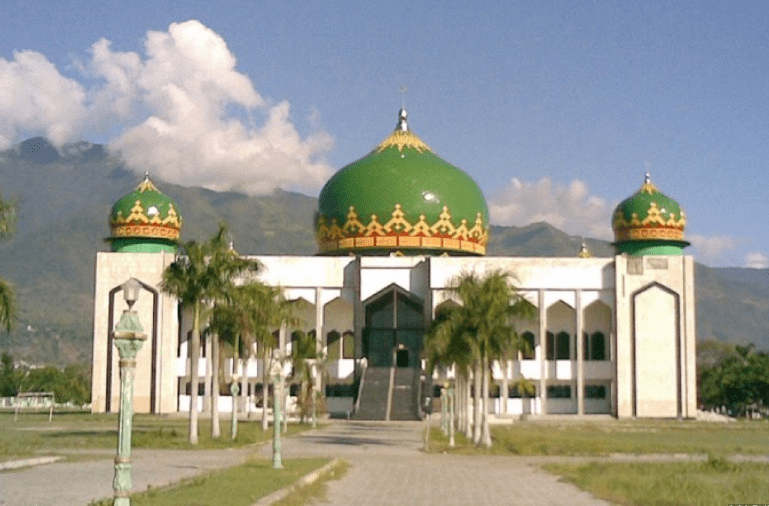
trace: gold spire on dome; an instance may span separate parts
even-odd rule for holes
[[[592,256],[587,247],[584,241],[581,244],[580,250],[578,253],[578,258],[591,258]]]
[[[418,137],[410,131],[407,121],[407,112],[405,108],[401,108],[398,115],[398,123],[393,133],[380,143],[374,151],[381,152],[390,147],[397,147],[400,153],[404,147],[414,149],[421,154],[425,151],[432,151],[428,145]]]
[[[644,183],[641,188],[640,193],[646,193],[652,195],[659,192],[657,188],[651,181],[650,174],[646,172]]]
[[[159,192],[159,191],[149,178],[149,173],[150,172],[146,171],[144,180],[137,186],[137,190],[141,193],[148,191],[152,191]]]

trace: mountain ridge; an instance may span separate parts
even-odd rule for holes
[[[101,145],[84,142],[67,145],[58,150],[43,138],[35,138],[0,153],[0,191],[3,197],[17,203],[18,233],[0,244],[0,275],[13,282],[19,305],[18,324],[13,332],[0,334],[0,349],[33,363],[65,363],[89,361],[91,350],[95,252],[110,249],[103,239],[109,235],[108,218],[112,203],[133,190],[141,179]],[[182,240],[204,240],[215,232],[220,222],[227,221],[237,249],[241,254],[278,254],[311,255],[317,253],[312,220],[317,207],[317,198],[278,189],[270,195],[250,196],[234,191],[218,192],[197,187],[185,187],[153,178],[157,186],[176,201],[183,217]],[[711,268],[698,264],[696,275],[698,339],[715,339],[743,344],[754,342],[759,349],[769,349],[769,269]],[[519,227],[490,226],[489,256],[576,256],[584,238],[568,234],[544,222]],[[585,237],[584,241],[593,256],[608,257],[615,251],[607,241]]]

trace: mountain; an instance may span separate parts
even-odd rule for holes
[[[17,203],[18,231],[11,239],[0,243],[0,274],[14,284],[19,308],[16,328],[9,334],[0,334],[0,349],[33,363],[65,363],[90,361],[95,252],[109,250],[103,239],[109,234],[107,219],[112,204],[135,188],[142,177],[131,172],[102,146],[83,142],[68,145],[58,150],[43,138],[34,138],[0,154],[0,190],[3,197]],[[279,191],[269,195],[254,197],[235,192],[219,192],[170,184],[153,177],[157,186],[176,201],[183,215],[183,240],[202,240],[214,233],[220,221],[228,222],[237,251],[246,254],[314,254],[317,250],[311,226],[318,199],[296,193]],[[715,269],[697,265],[697,330],[700,339],[715,339],[743,344],[753,342],[761,349],[769,349],[769,270]],[[520,256],[575,256],[583,239],[567,234],[546,223],[535,223],[524,227],[491,226],[488,254]],[[611,256],[614,248],[606,241],[584,239],[593,256]]]

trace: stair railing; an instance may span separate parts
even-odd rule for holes
[[[358,412],[360,405],[363,388],[368,364],[368,360],[364,358],[360,361],[361,367],[361,373],[357,397],[354,405],[353,414]]]

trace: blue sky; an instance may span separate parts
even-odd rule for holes
[[[366,154],[395,127],[398,109],[404,99],[412,128],[439,155],[474,176],[489,200],[493,223],[519,226],[543,219],[570,233],[610,239],[609,216],[618,202],[638,190],[647,171],[662,192],[677,199],[687,213],[691,253],[708,265],[769,267],[767,161],[769,157],[769,7],[765,2],[484,2],[283,2],[262,1],[110,2],[6,0],[0,9],[4,22],[0,43],[0,148],[41,133],[60,143],[83,139],[107,144],[120,152],[138,173],[147,170],[168,181],[258,193],[279,187],[316,195],[326,178],[335,170]],[[397,92],[401,85],[409,87],[404,98]]]

